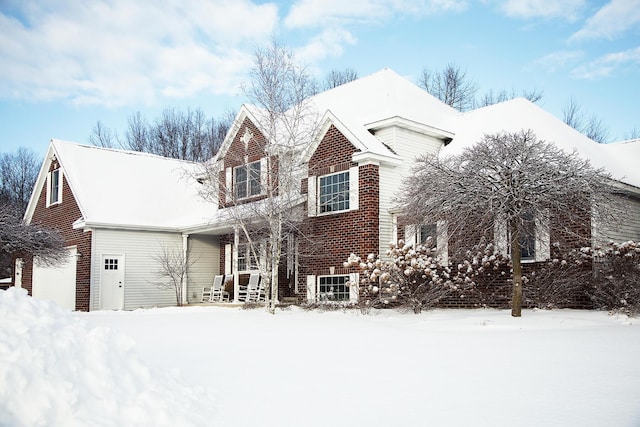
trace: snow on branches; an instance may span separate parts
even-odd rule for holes
[[[352,253],[343,266],[356,269],[360,272],[361,303],[370,306],[407,306],[417,313],[433,307],[444,300],[450,298],[464,299],[469,292],[473,292],[479,278],[484,281],[491,276],[502,276],[507,260],[502,255],[495,253],[492,244],[474,247],[474,251],[469,251],[465,260],[454,266],[446,264],[435,248],[425,245],[414,246],[401,240],[397,243],[390,243],[386,260],[370,253],[365,260]]]

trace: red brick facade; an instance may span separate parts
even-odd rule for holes
[[[334,274],[348,274],[342,265],[351,253],[379,253],[379,171],[377,165],[369,164],[358,167],[358,209],[328,214],[320,214],[308,217],[303,227],[306,237],[300,240],[300,277],[302,297],[306,295],[306,282],[304,278],[308,275],[330,275],[330,268],[334,267]],[[320,176],[345,170],[358,165],[350,160],[357,150],[337,128],[331,125],[308,163],[310,179],[316,179]],[[312,200],[306,203],[316,203]]]
[[[80,229],[73,229],[73,223],[82,216],[78,205],[63,173],[62,202],[46,207],[47,184],[44,185],[39,195],[32,219],[32,224],[40,224],[60,230],[64,238],[66,246],[76,246],[79,254],[76,266],[76,310],[89,311],[90,297],[91,255],[91,232],[85,232]],[[31,259],[27,259],[23,268],[22,286],[27,289],[30,295],[32,294],[32,269],[33,264]],[[59,167],[58,163],[54,160],[51,164],[49,171],[53,171]]]

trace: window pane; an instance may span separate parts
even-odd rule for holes
[[[349,276],[324,276],[319,278],[318,289],[318,294],[320,301],[349,301],[349,286],[345,284],[349,281]]]
[[[254,162],[249,165],[250,170],[249,185],[249,196],[255,196],[261,194],[261,185],[260,181],[261,175],[261,166],[260,162]]]
[[[437,245],[437,234],[436,236],[437,230],[435,224],[431,224],[427,225],[422,225],[420,228],[420,239],[419,243],[422,245],[427,245],[427,240],[431,237],[429,246],[434,247]]]
[[[535,259],[535,225],[533,215],[529,213],[522,216],[524,225],[522,233],[520,235],[521,259]]]
[[[235,181],[236,197],[239,199],[247,197],[247,169],[246,165],[244,166],[240,166],[235,169]]]
[[[59,172],[60,172],[58,168],[57,170],[53,171],[51,175],[50,201],[50,203],[57,203],[59,200],[59,190],[60,182],[59,178],[60,176]]]
[[[343,172],[337,174],[326,176],[320,178],[319,187],[320,194],[319,197],[319,202],[320,213],[348,210],[349,208],[349,172]]]

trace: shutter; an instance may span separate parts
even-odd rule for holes
[[[350,302],[355,303],[359,302],[358,301],[359,293],[359,274],[357,273],[353,273],[349,274],[349,280],[352,284],[349,288],[349,292]]]
[[[359,168],[360,167],[356,166],[349,169],[349,210],[355,210],[359,209]]]
[[[437,223],[436,233],[437,235],[437,248],[441,257],[443,265],[448,265],[448,233],[447,222],[443,220],[439,220]]]
[[[316,276],[314,275],[307,275],[307,282],[306,286],[307,290],[307,300],[310,302],[314,302],[316,298]]]
[[[307,196],[308,212],[308,216],[317,216],[317,176],[308,176],[308,192]]]
[[[550,228],[548,212],[537,214],[535,220],[535,261],[543,261],[550,258],[550,241],[549,228]]]
[[[415,248],[416,242],[416,225],[407,225],[405,228],[405,244],[410,244],[414,246]]]
[[[225,201],[228,203],[232,202],[233,189],[232,187],[233,183],[232,176],[233,169],[231,167],[227,167],[225,171]]]
[[[503,216],[496,216],[494,223],[494,246],[495,252],[500,253],[510,258],[508,239],[507,234],[507,226],[506,221]]]
[[[46,206],[50,206],[51,202],[51,177],[52,173],[48,172],[45,185],[46,185],[45,192],[46,190]]]
[[[63,186],[64,178],[63,169],[59,167],[58,172],[58,186],[57,203],[62,203]]]
[[[232,245],[230,244],[225,244],[225,257],[224,274],[231,274],[232,272]]]

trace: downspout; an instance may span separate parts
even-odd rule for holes
[[[183,234],[182,236],[183,256],[183,260],[185,264],[185,268],[184,276],[182,284],[181,295],[181,302],[183,305],[188,303],[188,285],[187,287],[188,279],[188,268],[186,268],[189,264],[188,255],[188,242],[189,234]]]

